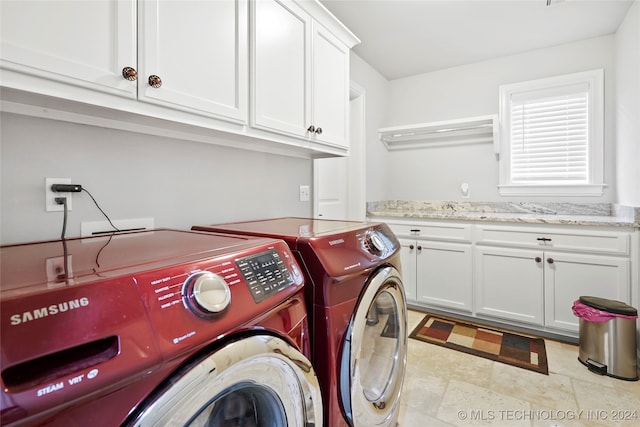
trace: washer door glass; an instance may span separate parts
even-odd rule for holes
[[[170,378],[145,401],[125,425],[142,426],[160,426],[271,427],[275,426],[304,427],[312,425],[321,426],[323,422],[321,394],[316,375],[308,359],[284,340],[273,336],[257,335],[232,342],[202,359],[193,361]]]
[[[355,427],[372,426],[395,426],[399,410],[400,396],[406,368],[407,335],[406,314],[406,303],[400,273],[394,268],[386,267],[375,274],[369,281],[352,319],[350,330],[351,340],[344,343],[341,373],[341,399],[346,413]],[[346,357],[350,359],[347,366]]]
[[[196,427],[263,427],[282,426],[286,425],[286,416],[284,408],[277,395],[270,388],[246,382],[238,384],[218,396],[186,425]]]

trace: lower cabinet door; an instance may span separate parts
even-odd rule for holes
[[[564,253],[545,252],[544,256],[545,310],[545,326],[578,333],[579,329],[579,319],[573,314],[572,309],[573,302],[581,296],[595,296],[630,303],[629,274],[630,276],[629,260],[611,257]]]
[[[512,320],[533,325],[544,325],[544,267],[542,251],[477,247],[475,251],[475,282],[476,286],[475,305],[477,314]]]
[[[441,307],[454,309],[470,313],[472,309],[473,280],[472,271],[472,252],[470,244],[463,244],[427,241],[416,241],[417,293],[418,302]]]

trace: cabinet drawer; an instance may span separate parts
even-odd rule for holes
[[[478,227],[477,244],[515,246],[519,247],[577,251],[581,252],[602,253],[628,255],[630,250],[629,233],[581,230],[577,232],[566,232],[549,229],[525,229],[513,227],[498,227],[484,226]]]
[[[461,242],[471,242],[471,224],[457,224],[453,223],[441,224],[432,223],[416,225],[417,224],[407,224],[389,223],[388,225],[397,236],[438,240]]]

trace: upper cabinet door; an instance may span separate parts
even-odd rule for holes
[[[302,9],[290,1],[268,0],[258,0],[252,3],[254,32],[252,38],[252,80],[253,108],[252,125],[256,127],[300,137],[306,136],[308,127],[312,125],[310,112],[311,106],[309,97],[311,92],[310,65],[311,33],[311,18]]]
[[[49,90],[46,79],[128,97],[136,97],[136,82],[125,80],[121,74],[124,67],[136,67],[136,0],[11,1],[1,0],[0,5],[1,48],[0,53],[2,69],[45,79],[45,83],[37,90],[51,95],[60,96],[65,95]],[[3,85],[25,89],[32,89],[7,80],[8,75],[3,73]]]
[[[313,122],[316,129],[315,138],[320,141],[343,147],[348,147],[348,121],[349,113],[348,109],[350,84],[349,79],[349,48],[320,25],[314,23],[313,42],[313,92],[312,96],[313,102]]]
[[[139,2],[139,79],[138,96],[140,100],[207,116],[212,116],[243,123],[247,122],[248,108],[248,11],[247,0],[185,1],[145,0]]]
[[[326,143],[344,148],[348,145],[349,51],[348,47],[294,2],[285,0],[256,0],[253,4],[254,31],[252,41],[252,72],[253,114],[251,124],[255,127],[306,139],[312,142]]]

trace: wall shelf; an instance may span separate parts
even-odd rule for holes
[[[426,123],[383,128],[379,129],[379,138],[390,151],[396,150],[417,148],[484,143],[493,143],[495,152],[499,149],[498,126],[498,115],[493,115]]]

